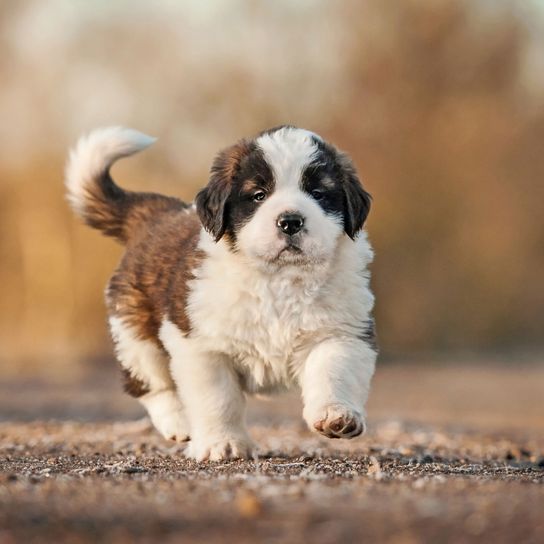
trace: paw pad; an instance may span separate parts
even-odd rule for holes
[[[342,409],[336,408],[328,408],[325,418],[317,421],[313,424],[314,429],[321,434],[329,438],[353,438],[363,433],[365,429],[364,421],[360,415],[343,408]]]

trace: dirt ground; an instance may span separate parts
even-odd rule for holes
[[[350,441],[326,440],[308,432],[300,419],[300,404],[294,397],[281,397],[268,402],[251,401],[249,409],[250,431],[261,447],[259,462],[197,463],[184,459],[181,446],[163,441],[150,427],[136,403],[121,394],[116,375],[109,371],[74,383],[11,379],[0,386],[0,544],[19,542],[310,542],[315,543],[344,542],[439,543],[443,542],[544,543],[544,366],[538,365],[511,367],[482,364],[449,366],[383,366],[378,370],[368,408],[370,429],[365,437]]]

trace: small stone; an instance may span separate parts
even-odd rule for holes
[[[126,467],[123,471],[124,473],[131,474],[147,472],[147,471],[145,468],[137,466],[128,466],[130,467]]]
[[[306,462],[312,460],[314,457],[312,455],[308,454],[302,454],[297,460],[297,461],[302,462]]]
[[[263,507],[262,503],[256,495],[252,492],[248,491],[244,491],[237,496],[236,502],[236,506],[241,516],[245,518],[253,518],[257,517],[263,513]]]
[[[370,464],[367,471],[367,475],[371,476],[376,479],[378,480],[382,479],[383,475],[382,469],[380,464],[376,457],[372,456],[371,456],[370,460]]]
[[[425,478],[421,477],[422,478],[417,478],[417,479],[413,481],[413,488],[418,490],[424,488],[427,482],[427,481]]]

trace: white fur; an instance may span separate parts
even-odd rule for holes
[[[250,457],[254,455],[253,445],[245,429],[244,420],[245,398],[234,368],[226,356],[215,351],[202,350],[198,342],[186,339],[175,325],[166,319],[162,325],[160,333],[161,341],[172,357],[172,372],[185,405],[190,426],[191,442],[185,454],[198,460],[218,460],[230,457]]]
[[[163,321],[159,337],[171,356],[171,369],[185,407],[190,425],[191,442],[186,454],[198,460],[248,456],[255,451],[244,425],[245,393],[267,393],[297,385],[301,387],[304,404],[304,417],[312,431],[340,422],[347,431],[338,433],[348,438],[364,430],[365,405],[377,354],[362,339],[362,327],[370,318],[374,298],[369,290],[367,267],[373,257],[365,232],[352,241],[343,232],[342,218],[329,215],[300,187],[302,172],[313,159],[317,149],[311,133],[298,129],[285,128],[257,139],[275,178],[275,188],[248,223],[238,231],[236,253],[222,240],[216,243],[203,229],[198,247],[206,256],[193,274],[187,308],[192,327],[190,336],[185,336],[168,318]],[[282,258],[277,257],[285,246],[285,237],[278,234],[277,217],[284,212],[299,212],[304,218],[304,231],[296,240],[303,252]]]
[[[302,171],[314,158],[316,147],[312,133],[298,129],[285,128],[256,139],[274,173],[275,189],[238,234],[235,253],[224,239],[216,241],[202,229],[199,246],[204,256],[190,283],[187,309],[192,331],[187,336],[165,316],[160,329],[160,340],[170,356],[170,371],[184,406],[174,394],[174,387],[163,354],[153,343],[138,339],[132,330],[114,316],[110,322],[118,356],[122,365],[150,386],[151,392],[141,399],[157,427],[165,435],[190,433],[191,441],[185,454],[198,460],[254,456],[255,449],[244,424],[245,393],[267,393],[300,385],[304,402],[304,418],[312,430],[319,430],[338,421],[346,422],[344,437],[349,438],[364,429],[365,405],[377,355],[362,338],[364,323],[369,321],[374,299],[369,289],[367,268],[372,259],[372,251],[363,231],[353,242],[343,231],[342,218],[326,214],[313,198],[305,193],[300,186]],[[115,159],[152,143],[135,136],[131,144],[111,146],[112,140],[102,134],[92,145],[85,141],[74,152],[68,176],[71,198],[76,206],[87,182],[106,168]],[[279,258],[286,239],[278,231],[277,218],[280,213],[297,211],[305,218],[304,230],[296,237],[302,252]],[[97,140],[102,142],[102,157],[97,152]]]
[[[146,409],[153,424],[163,437],[169,440],[174,440],[178,442],[186,442],[189,438],[189,428],[186,416],[177,391],[173,389],[160,391],[155,393],[151,392],[143,396],[139,399],[142,404]]]
[[[67,198],[74,210],[78,213],[83,213],[85,204],[86,189],[108,170],[115,161],[121,158],[129,156],[146,148],[154,143],[156,139],[132,129],[120,127],[109,127],[96,130],[87,135],[80,138],[75,147],[71,150],[65,174],[65,182],[68,192]]]
[[[367,398],[371,379],[374,371],[375,352],[364,342],[358,339],[340,336],[328,339],[316,345],[312,350],[304,366],[300,381],[304,403],[303,415],[309,427],[313,428],[317,422],[324,420],[331,420],[341,417],[350,419],[354,417],[360,421],[364,428],[365,411],[364,404],[361,400]]]
[[[151,341],[139,339],[134,330],[117,317],[113,316],[109,321],[111,333],[115,346],[116,355],[121,365],[130,372],[133,377],[142,381],[150,389],[148,393],[139,398],[140,402],[145,406],[154,425],[165,438],[184,442],[188,437],[188,428],[182,404],[175,390],[175,385],[170,374],[168,357]]]
[[[275,269],[276,263],[282,266],[289,262],[299,265],[304,263],[317,264],[329,261],[336,247],[337,241],[343,233],[342,218],[325,214],[317,202],[301,188],[300,183],[304,169],[311,161],[318,150],[313,138],[314,134],[305,130],[287,127],[260,137],[256,140],[273,172],[275,183],[274,191],[263,203],[257,212],[238,234],[237,247],[257,265]],[[277,220],[280,214],[287,212],[298,212],[304,219],[304,234],[298,242],[303,254],[282,253],[286,246],[286,240],[278,235]]]
[[[286,186],[291,187],[298,184],[304,169],[311,161],[318,148],[311,137],[320,138],[310,131],[292,127],[285,127],[271,133],[262,135],[255,142],[262,150],[268,163],[273,168],[276,191]]]
[[[298,184],[293,183],[275,191],[259,208],[258,212],[240,229],[237,239],[237,247],[259,267],[265,266],[275,270],[277,264],[282,266],[290,262],[298,265],[306,263],[311,264],[325,263],[329,261],[336,247],[337,241],[343,234],[342,218],[325,214],[322,209],[315,200],[298,188]],[[304,217],[304,234],[297,242],[303,254],[280,253],[286,248],[287,241],[278,235],[277,220],[281,213],[298,212]]]
[[[313,430],[315,422],[342,416],[356,419],[360,428],[364,426],[364,408],[377,354],[360,339],[358,326],[367,320],[373,305],[373,297],[368,288],[368,278],[364,270],[373,257],[364,233],[354,242],[344,236],[340,238],[330,261],[312,266],[286,266],[272,273],[248,265],[240,255],[232,253],[223,241],[216,243],[203,231],[199,247],[208,255],[195,273],[188,305],[193,329],[189,338],[167,319],[162,323],[160,339],[172,357],[171,368],[190,421],[191,445],[187,454],[197,459],[230,457],[233,450],[252,452],[252,447],[244,426],[244,392],[266,393],[300,384],[305,404],[304,417]]]

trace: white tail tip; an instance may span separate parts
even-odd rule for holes
[[[68,162],[66,167],[65,182],[67,189],[69,202],[77,212],[84,207],[86,195],[86,187],[96,182],[111,166],[118,159],[129,156],[142,150],[154,143],[157,139],[132,129],[121,127],[109,127],[96,130],[85,136],[81,137],[70,153]]]

